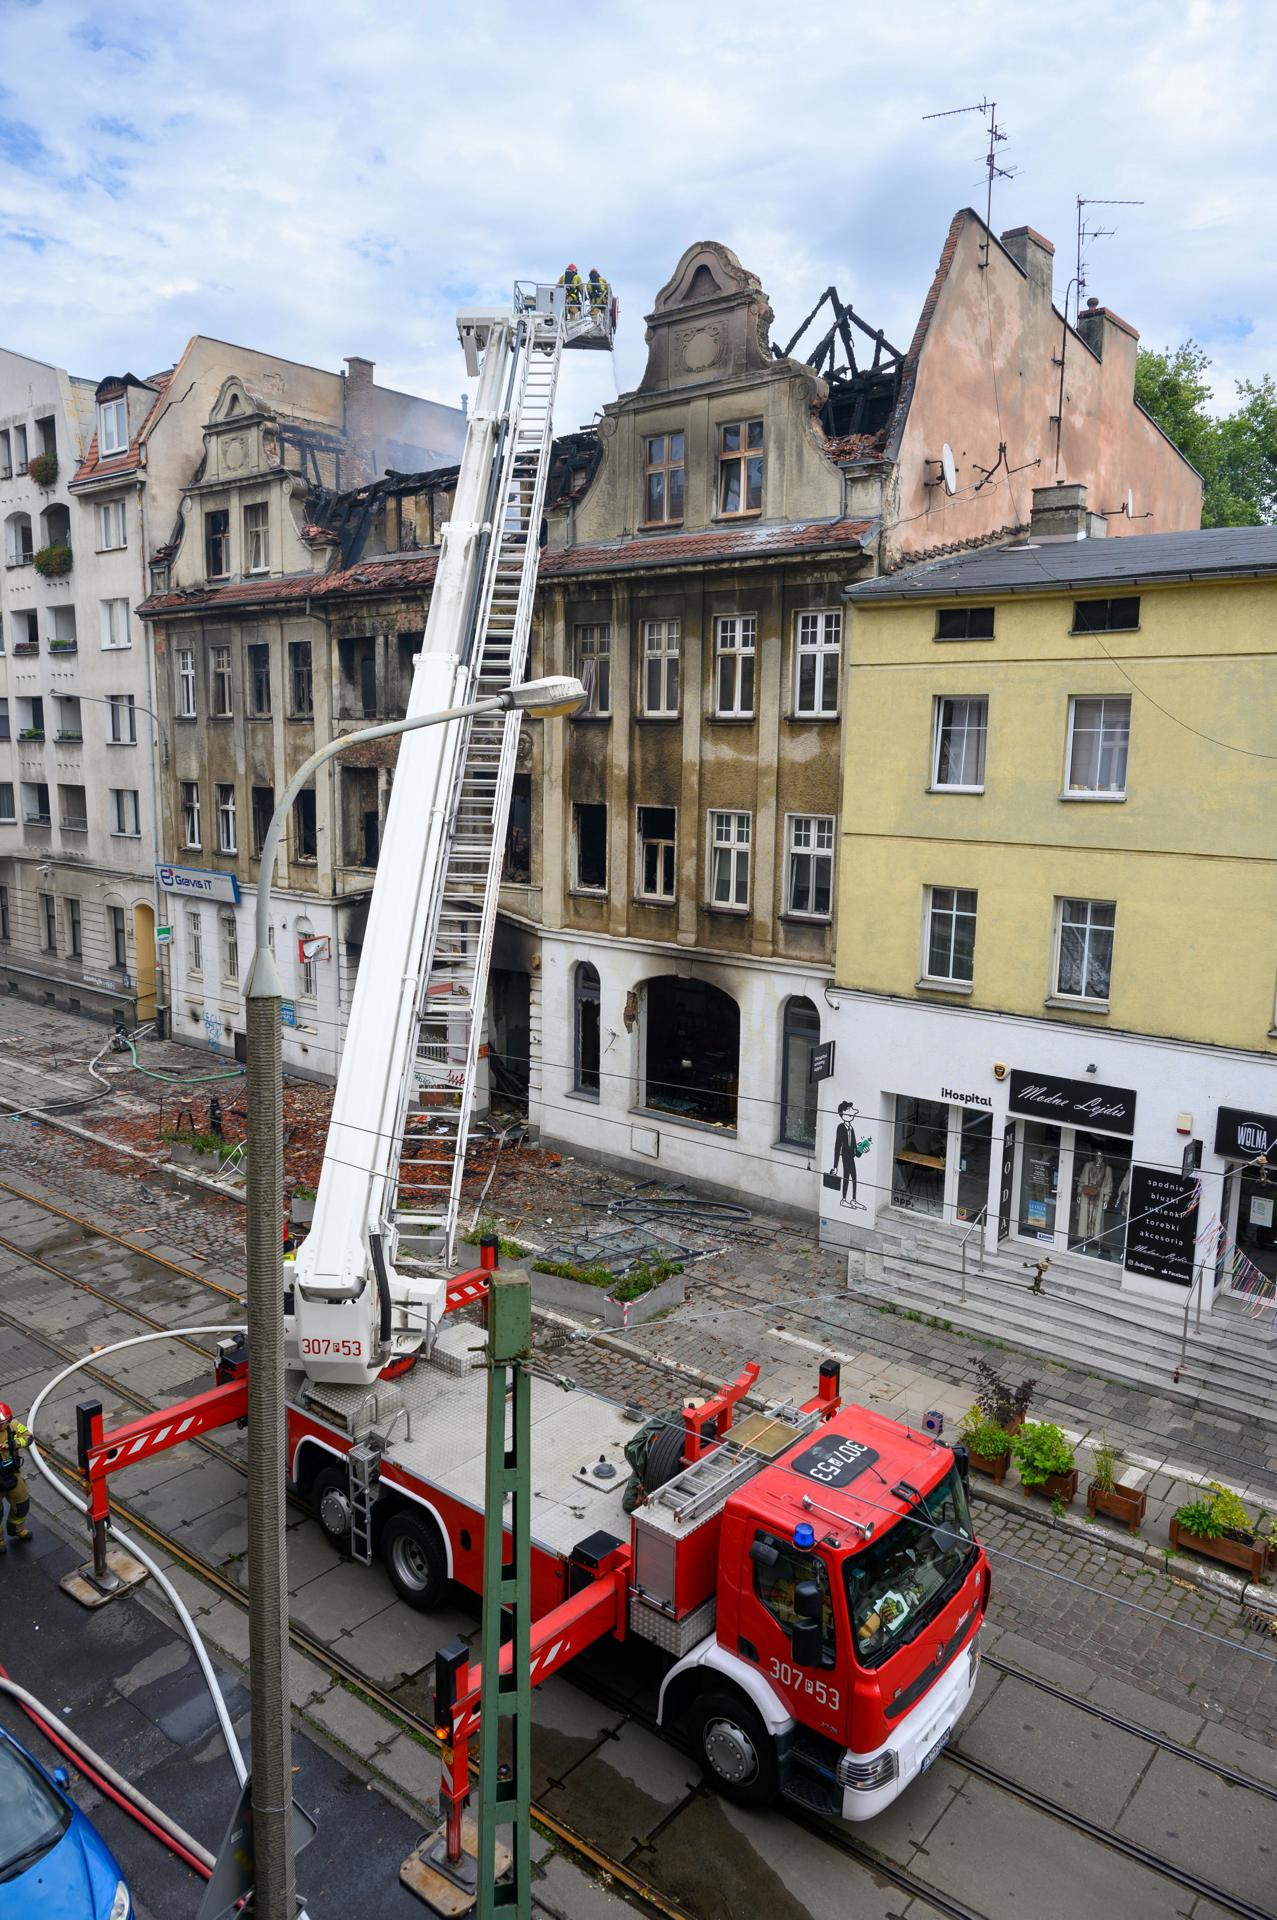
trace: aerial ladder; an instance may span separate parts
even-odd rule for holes
[[[388,1365],[429,1347],[449,1302],[460,1200],[475,1107],[489,966],[521,715],[515,708],[409,732],[402,737],[325,1149],[313,1227],[297,1254],[286,1334],[291,1359],[314,1381],[368,1384]],[[459,314],[458,329],[469,372],[478,385],[407,707],[408,717],[464,706],[522,682],[526,669],[559,367],[565,348],[611,349],[617,308],[568,303],[564,287],[517,283],[511,309]]]

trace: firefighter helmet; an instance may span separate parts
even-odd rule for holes
[[[9,1424],[13,1418],[12,1408],[6,1403],[0,1402],[0,1426]]]

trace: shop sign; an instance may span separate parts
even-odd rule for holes
[[[1136,1095],[1134,1090],[1100,1084],[1090,1079],[1077,1080],[1011,1069],[1009,1105],[1013,1111],[1057,1124],[1129,1135],[1133,1134]]]
[[[1009,1237],[1012,1221],[1012,1197],[1016,1136],[1016,1123],[1008,1120],[1004,1130],[1000,1185],[997,1237],[999,1243]]]
[[[1225,1107],[1218,1110],[1215,1153],[1230,1159],[1247,1160],[1277,1152],[1277,1117]]]
[[[158,885],[162,890],[189,898],[221,901],[238,905],[241,897],[237,877],[232,873],[188,868],[157,864],[155,871]]]
[[[1124,1263],[1126,1270],[1188,1287],[1192,1284],[1198,1221],[1196,1182],[1180,1173],[1136,1164],[1132,1167],[1129,1197],[1130,1212]]]
[[[296,1027],[297,1023],[295,1003],[290,1000],[281,1000],[280,1007],[280,1020],[281,1026],[292,1028]]]
[[[946,1087],[941,1087],[939,1097],[942,1102],[991,1110],[993,1103],[991,1098],[970,1092],[957,1091]]]
[[[812,1046],[809,1065],[809,1084],[814,1084],[832,1077],[834,1071],[836,1043],[832,1040]]]

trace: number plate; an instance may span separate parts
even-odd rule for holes
[[[919,1774],[925,1773],[930,1767],[948,1743],[949,1734],[947,1730],[927,1752],[919,1766]]]

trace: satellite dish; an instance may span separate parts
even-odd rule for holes
[[[956,466],[952,448],[947,442],[942,445],[941,464],[944,485],[947,494],[951,496],[956,493]]]
[[[1125,498],[1125,514],[1128,519],[1134,519],[1134,512],[1133,489],[1128,487]]]

